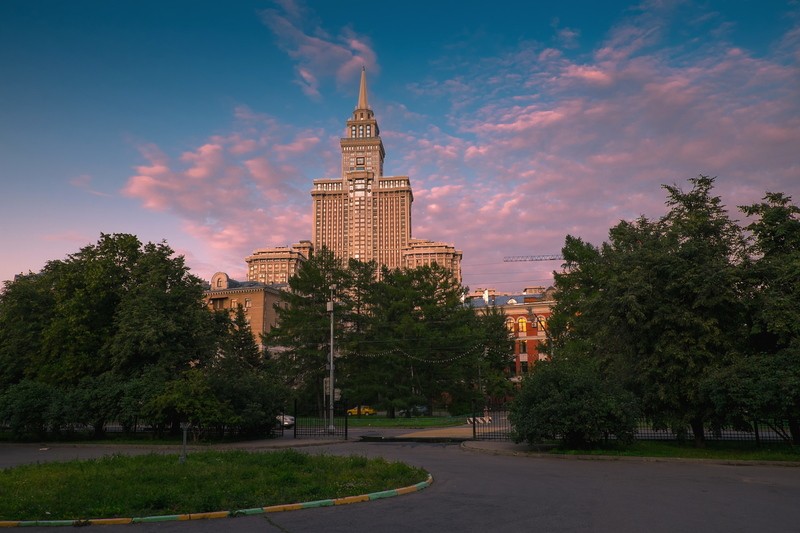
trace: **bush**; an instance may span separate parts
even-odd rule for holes
[[[598,362],[580,357],[538,362],[532,372],[523,380],[521,389],[512,404],[509,417],[513,427],[513,437],[516,442],[526,442],[531,445],[550,440],[560,440],[564,446],[571,448],[587,448],[597,445],[612,436],[624,443],[632,442],[635,433],[637,412],[633,395],[603,376]]]
[[[51,422],[50,417],[50,408],[54,391],[50,386],[29,380],[24,380],[10,387],[0,397],[0,423],[8,426],[14,438],[20,438],[41,437],[46,435]]]

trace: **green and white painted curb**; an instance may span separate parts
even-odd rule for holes
[[[393,497],[420,491],[430,486],[433,482],[433,477],[429,474],[427,480],[410,486],[361,495],[299,503],[278,505],[230,511],[224,511],[126,518],[110,518],[78,520],[40,520],[18,521],[0,521],[0,527],[63,526],[115,525],[210,519],[258,515],[263,514],[323,507],[344,505]]]

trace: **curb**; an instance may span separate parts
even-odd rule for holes
[[[420,491],[430,486],[433,482],[432,474],[428,474],[428,478],[424,481],[410,486],[360,495],[290,504],[285,504],[229,511],[220,511],[197,513],[126,518],[112,518],[63,520],[0,521],[0,528],[43,526],[64,526],[117,525],[212,519],[254,515],[351,504],[399,496]]]
[[[649,463],[662,462],[708,464],[728,466],[762,466],[785,467],[800,467],[800,461],[776,461],[754,460],[718,459],[694,458],[668,457],[623,456],[581,454],[572,455],[562,454],[555,454],[532,450],[490,448],[472,444],[479,441],[464,441],[461,445],[462,450],[498,456],[506,456],[525,457],[545,459],[591,461],[613,461]]]

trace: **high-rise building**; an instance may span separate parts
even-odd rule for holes
[[[378,264],[393,268],[402,267],[402,250],[407,247],[411,238],[411,207],[413,196],[408,176],[383,176],[385,152],[377,121],[367,99],[366,72],[362,70],[358,102],[351,119],[347,120],[346,136],[340,140],[342,162],[340,178],[314,180],[312,193],[313,215],[312,241],[315,248],[327,247],[340,257],[366,261],[375,260]]]
[[[365,69],[362,69],[358,101],[352,116],[346,123],[345,137],[340,139],[341,157],[341,173],[339,177],[313,180],[312,192],[312,239],[290,247],[259,249],[246,259],[248,266],[248,280],[272,283],[285,281],[314,250],[325,247],[342,259],[354,258],[365,262],[375,260],[379,267],[385,266],[389,268],[414,267],[436,263],[450,270],[460,283],[462,252],[449,244],[411,238],[411,209],[413,197],[409,176],[383,176],[385,152],[376,118],[368,103]]]
[[[298,270],[303,262],[310,258],[311,242],[307,240],[294,244],[290,247],[278,247],[257,249],[249,256],[244,259],[247,265],[247,280],[260,282],[268,284],[285,284]]]

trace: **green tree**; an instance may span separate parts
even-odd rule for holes
[[[213,357],[226,333],[225,322],[205,309],[202,282],[188,272],[183,259],[164,243],[142,245],[135,236],[124,234],[102,235],[99,241],[62,260],[50,261],[41,272],[20,277],[6,285],[0,300],[0,392],[24,382],[45,386],[51,391],[51,408],[41,411],[48,417],[46,425],[54,430],[91,423],[99,433],[107,420],[118,419],[129,429],[143,417],[155,423],[164,423],[152,406],[155,398],[164,393],[166,386],[190,368],[202,366]]]
[[[482,348],[476,351],[476,364],[478,375],[478,384],[480,392],[484,398],[497,401],[502,401],[514,394],[514,387],[508,376],[508,370],[513,361],[514,355],[514,338],[506,325],[506,317],[502,310],[494,306],[489,306],[477,315],[475,327],[478,334],[478,342],[482,344]]]
[[[222,343],[220,352],[213,360],[208,371],[210,385],[213,393],[219,403],[227,407],[227,416],[222,422],[242,435],[253,436],[262,435],[272,429],[276,417],[282,410],[286,397],[284,388],[280,385],[273,362],[266,359],[256,344],[241,304],[230,322],[227,336]]]
[[[56,397],[57,392],[52,386],[32,380],[25,379],[8,387],[0,396],[0,421],[7,425],[15,438],[35,437],[40,438],[45,435],[49,427],[51,419],[49,411],[54,397]]]
[[[531,373],[524,378],[518,394],[513,401],[509,415],[514,431],[514,440],[534,445],[559,439],[566,448],[589,448],[607,440],[611,436],[624,443],[631,442],[635,434],[637,410],[634,396],[603,371],[602,363],[597,358],[556,356],[550,360],[537,362]]]
[[[266,340],[281,375],[296,397],[307,407],[313,407],[321,413],[324,408],[323,381],[327,374],[330,340],[330,318],[326,304],[331,298],[332,286],[336,285],[335,294],[346,291],[348,276],[339,260],[328,250],[323,248],[315,252],[289,281],[289,290],[283,293],[283,304],[276,306],[278,325],[270,331]],[[335,313],[334,317],[338,321],[335,330],[340,336],[343,330],[341,322],[342,313]]]
[[[48,286],[51,281],[42,275],[33,273],[18,277],[12,282],[6,282],[4,290],[0,294],[0,392],[22,380],[25,376],[35,374],[35,369],[32,363],[34,356],[42,350],[44,328],[50,322],[55,311],[55,301],[53,293]]]
[[[110,369],[110,362],[103,351],[106,344],[115,333],[115,314],[124,292],[131,284],[130,270],[140,256],[140,243],[135,236],[122,234],[118,235],[102,234],[98,243],[84,247],[79,252],[69,255],[66,260],[49,262],[41,274],[44,283],[51,289],[54,300],[53,311],[48,320],[43,326],[41,348],[32,354],[31,370],[35,370],[38,379],[51,384],[76,384],[86,375],[98,375]]]
[[[745,300],[746,316],[742,323],[748,341],[746,349],[729,368],[722,369],[709,381],[709,388],[717,404],[719,423],[731,422],[746,426],[754,419],[768,420],[779,419],[788,421],[793,442],[800,445],[800,274],[800,208],[792,204],[791,198],[779,193],[767,193],[762,202],[740,208],[754,221],[747,227],[752,236],[749,252],[753,260],[743,263],[747,291]]]
[[[484,332],[478,325],[478,319],[473,311],[461,302],[465,291],[454,279],[447,269],[434,264],[413,269],[384,270],[370,301],[372,320],[369,336],[372,357],[365,357],[363,374],[375,387],[375,392],[392,417],[397,409],[406,409],[419,403],[430,404],[441,402],[452,408],[468,412],[472,400],[479,398],[476,362],[483,353]]]
[[[727,366],[740,348],[738,330],[744,317],[740,265],[745,261],[742,231],[728,216],[718,197],[712,195],[714,178],[702,176],[689,180],[693,187],[687,192],[676,186],[666,186],[668,213],[656,222],[641,218],[633,223],[622,222],[609,231],[609,241],[599,249],[568,236],[564,250],[566,272],[556,275],[557,303],[550,324],[554,350],[593,356],[608,364],[611,370],[638,395],[644,413],[660,426],[669,427],[680,433],[689,425],[699,446],[704,442],[703,426],[714,416],[714,404],[708,396],[705,384],[715,369]]]
[[[173,250],[164,243],[157,244],[149,243],[143,247],[135,264],[130,267],[130,284],[120,299],[114,315],[115,335],[107,337],[102,353],[107,355],[112,369],[119,375],[138,376],[149,366],[156,366],[166,372],[175,374],[208,360],[217,350],[218,341],[225,333],[225,325],[205,308],[202,281],[189,273],[182,256],[174,256]]]

